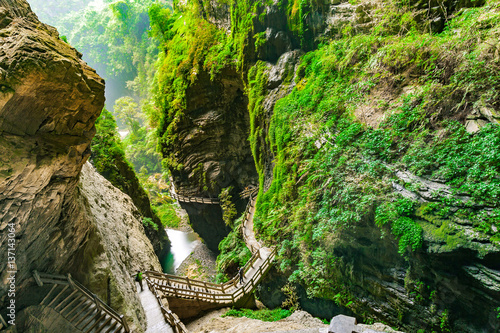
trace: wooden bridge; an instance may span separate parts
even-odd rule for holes
[[[219,200],[210,198],[196,197],[191,197],[185,196],[178,194],[177,193],[173,184],[174,184],[172,178],[171,180],[171,184],[172,184],[169,189],[170,194],[173,199],[178,201],[181,202],[190,203],[211,204],[219,204],[220,202]]]
[[[75,332],[96,333],[116,333],[131,332],[124,317],[116,312],[89,290],[82,285],[77,281],[72,279],[69,273],[67,276],[42,273],[35,271],[33,273],[35,280],[40,287],[48,286],[52,286],[40,303],[53,309],[70,322],[74,326]]]
[[[276,249],[264,247],[256,240],[253,230],[253,218],[255,211],[255,199],[254,195],[257,191],[253,191],[246,209],[242,228],[243,238],[253,254],[243,269],[244,273],[243,283],[239,282],[238,276],[223,284],[218,284],[172,275],[149,271],[145,272],[145,276],[149,289],[153,291],[161,307],[165,318],[178,333],[187,333],[186,329],[178,317],[188,318],[200,313],[200,311],[229,306],[245,306],[253,295],[253,291],[270,268],[276,253]]]

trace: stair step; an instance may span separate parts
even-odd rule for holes
[[[82,309],[82,305],[85,306],[87,306],[84,304],[88,301],[84,296],[73,309],[68,312],[65,316],[71,323],[80,311],[77,310]]]
[[[117,328],[111,333],[117,333],[122,332],[123,327],[121,325],[117,326]]]
[[[59,297],[66,291],[69,286],[70,285],[66,285],[56,296],[56,297],[52,299],[52,301],[46,306],[50,307],[54,304]]]
[[[110,316],[108,316],[108,319],[104,321],[96,328],[95,332],[98,333],[102,332],[103,329],[108,325],[110,325],[113,318]]]
[[[59,311],[59,309],[65,302],[69,303],[70,299],[78,292],[77,290],[73,290],[70,294],[65,297],[58,305],[54,307],[54,310]]]
[[[107,313],[103,312],[102,313],[89,328],[84,331],[85,333],[89,333],[92,332],[93,329],[98,326],[105,320],[106,314]]]
[[[105,332],[102,333],[110,333],[118,326],[118,322],[115,321]]]
[[[82,307],[82,311],[76,313],[74,317],[72,318],[71,322],[74,323],[74,326],[78,327],[81,323],[88,319],[96,312],[96,308],[94,304],[89,305]],[[84,302],[88,304],[90,302]]]
[[[59,311],[60,314],[64,316],[64,312],[69,309],[72,305],[78,304],[82,299],[83,295],[81,293],[77,293],[73,299],[72,301],[68,302],[68,304]]]
[[[84,331],[86,327],[90,324],[94,323],[95,320],[101,315],[100,311],[94,308],[92,312],[91,310],[88,314],[89,315],[82,316],[82,317],[75,326],[81,330]]]

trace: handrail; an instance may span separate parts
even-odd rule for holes
[[[7,327],[7,323],[2,316],[1,314],[0,316],[0,329],[2,329],[6,327]]]
[[[161,299],[155,285],[146,275],[145,279],[149,289],[152,291],[160,306],[161,311],[166,321],[175,329],[177,333],[188,333],[187,329],[177,315],[171,311],[168,307],[166,307],[161,303]],[[169,302],[165,300],[168,303]]]
[[[127,333],[131,331],[124,316],[119,314],[113,309],[104,302],[96,295],[80,283],[72,278],[69,273],[67,277],[65,276],[39,272],[35,270],[33,273],[37,280],[39,279],[42,283],[65,284],[69,284],[74,288],[80,291],[85,296],[96,304],[96,307],[102,310],[111,317],[115,319],[119,324],[121,324]]]
[[[157,271],[145,271],[144,274],[151,278],[156,278],[164,281],[169,284],[177,283],[186,286],[190,289],[195,287],[213,290],[218,292],[223,293],[229,288],[235,285],[238,280],[238,276],[233,277],[231,280],[222,284],[217,284],[194,279],[190,279],[186,277],[179,276],[156,272]],[[243,268],[245,274],[254,264],[257,260],[261,258],[260,249],[255,252]]]
[[[253,291],[271,266],[271,262],[274,260],[277,251],[276,247],[270,248],[263,248],[257,241],[257,246],[250,245],[252,255],[243,268],[243,274],[247,274],[250,269],[254,269],[253,274],[249,276],[243,285],[238,286],[239,277],[235,276],[230,280],[225,283],[219,284],[184,277],[161,273],[154,271],[145,271],[144,275],[149,288],[154,294],[161,308],[165,320],[175,329],[177,333],[187,333],[187,330],[175,313],[168,308],[168,300],[163,297],[167,296],[193,299],[206,302],[220,304],[225,306],[230,305],[234,305],[247,294]],[[255,195],[258,188],[253,188],[246,192],[250,199],[245,210],[243,226],[243,237],[248,247],[250,240],[245,231],[246,224],[251,221],[252,216],[255,212],[255,208],[256,200]],[[172,183],[170,191],[173,198],[179,201],[188,202],[207,203],[218,204],[219,201],[212,199],[193,197],[188,197],[177,195]],[[256,266],[257,260],[261,260]],[[162,297],[157,291],[161,291]],[[166,301],[166,305],[162,304]]]
[[[269,254],[259,266],[257,270],[246,283],[239,287],[237,287],[238,276],[223,284],[217,284],[207,283],[207,287],[204,286],[205,282],[203,281],[164,274],[152,271],[146,271],[145,275],[152,287],[177,297],[193,298],[198,300],[212,303],[227,304],[234,304],[247,293],[255,288],[260,280],[270,267],[276,253],[276,248],[273,248]],[[257,259],[259,251],[258,250],[245,266],[246,270],[253,265]],[[193,286],[202,286],[206,291],[193,289]],[[178,286],[174,286],[174,280],[170,278],[175,276]],[[183,283],[182,279],[190,282],[188,283]]]
[[[172,182],[172,186],[169,189],[170,194],[172,198],[180,202],[194,203],[209,204],[220,204],[220,201],[216,199],[200,197],[191,197],[180,195],[176,193]]]
[[[245,217],[242,223],[242,229],[243,239],[248,246],[249,240],[246,233],[246,225],[249,220],[252,213],[255,213],[255,198],[251,196],[249,201],[246,207],[244,215]],[[250,249],[253,254],[255,250],[257,252],[260,248],[260,245],[257,243],[259,246],[255,249],[252,244],[251,246],[250,244]]]

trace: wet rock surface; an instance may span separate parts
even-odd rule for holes
[[[215,282],[216,270],[216,260],[217,256],[203,243],[198,240],[192,253],[188,256],[176,270],[176,275],[178,275],[209,282]]]

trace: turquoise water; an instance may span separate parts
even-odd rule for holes
[[[191,253],[196,245],[196,241],[198,240],[198,236],[193,232],[186,232],[170,229],[166,229],[166,231],[171,243],[170,253],[164,257],[161,263],[162,264],[162,268],[165,273],[174,274],[176,270],[180,265]]]

